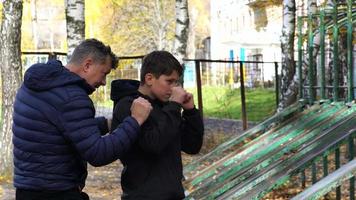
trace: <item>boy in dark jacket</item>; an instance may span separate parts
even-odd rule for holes
[[[82,42],[74,51],[69,63],[64,67],[60,61],[52,60],[45,64],[35,64],[26,71],[23,83],[17,93],[14,105],[13,122],[14,186],[16,187],[16,200],[82,200],[84,195],[81,191],[84,186],[87,173],[87,162],[95,166],[102,166],[118,159],[127,151],[137,138],[141,125],[148,116],[152,105],[146,100],[137,98],[129,109],[133,112],[125,118],[117,129],[113,130],[111,135],[101,136],[109,131],[107,120],[103,117],[95,117],[95,110],[92,102],[88,95],[100,86],[106,84],[106,75],[117,66],[118,61],[116,57],[111,51],[110,47],[95,39],[89,39]]]
[[[179,62],[169,53],[165,51],[154,51],[144,58],[141,70],[141,83],[129,82],[122,80],[116,82],[121,88],[115,93],[122,94],[126,93],[127,96],[123,97],[119,95],[114,97],[115,104],[113,119],[113,127],[122,122],[125,117],[130,115],[130,108],[133,98],[142,97],[148,100],[151,104],[153,108],[147,120],[141,127],[141,131],[138,139],[128,153],[121,158],[124,168],[121,178],[121,183],[123,191],[122,199],[149,200],[155,200],[160,199],[165,200],[180,199],[184,198],[184,190],[181,182],[183,177],[182,170],[181,151],[191,154],[198,153],[202,145],[204,129],[201,115],[199,111],[195,108],[192,94],[188,93],[181,87],[177,85],[179,77],[182,75],[183,69]],[[183,107],[183,113],[180,111]]]

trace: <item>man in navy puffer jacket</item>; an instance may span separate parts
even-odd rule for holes
[[[142,98],[135,99],[135,103],[131,107],[132,115],[126,118],[121,125],[110,134],[105,135],[110,129],[108,121],[103,117],[95,117],[95,110],[92,102],[88,95],[100,86],[106,84],[106,76],[113,68],[117,67],[118,61],[110,47],[95,39],[87,39],[76,48],[68,64],[63,67],[60,61],[52,60],[45,64],[35,64],[26,71],[24,78],[24,82],[18,91],[14,105],[13,122],[14,185],[16,189],[16,199],[20,200],[25,199],[44,199],[48,200],[55,199],[82,199],[83,194],[80,190],[84,187],[87,174],[87,162],[94,166],[100,166],[108,164],[120,158],[127,151],[137,138],[141,124],[146,120],[152,108],[150,103]]]

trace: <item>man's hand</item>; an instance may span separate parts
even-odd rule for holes
[[[145,99],[141,97],[138,97],[138,98],[134,100],[132,104],[130,109],[131,111],[131,116],[136,119],[139,124],[142,125],[148,117],[152,109],[152,107],[150,103]]]
[[[186,92],[181,86],[177,86],[172,88],[172,92],[171,96],[169,100],[172,101],[176,102],[182,105],[186,98],[185,95],[186,97]]]
[[[183,103],[182,104],[183,109],[185,110],[189,110],[194,108],[194,99],[192,94],[187,92],[185,96],[185,99]]]

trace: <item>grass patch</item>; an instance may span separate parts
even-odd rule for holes
[[[204,116],[222,118],[237,119],[241,119],[241,103],[240,88],[232,89],[228,87],[202,87],[203,105]],[[272,115],[275,111],[276,106],[275,99],[275,93],[273,89],[254,88],[245,90],[246,100],[246,105],[247,117],[249,121],[261,121],[266,118]],[[196,89],[189,89],[189,91],[194,93],[195,99],[195,103],[197,104],[197,100]]]

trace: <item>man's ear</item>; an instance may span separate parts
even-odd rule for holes
[[[145,76],[145,81],[146,85],[151,86],[154,78],[155,78],[153,74],[149,73],[148,72]]]
[[[82,64],[83,66],[83,71],[86,72],[88,71],[90,67],[93,63],[93,59],[90,57],[89,57],[85,59]]]

